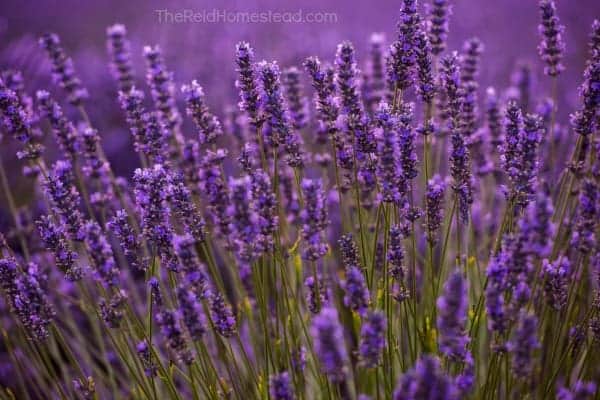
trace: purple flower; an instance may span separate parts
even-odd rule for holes
[[[448,0],[432,0],[428,5],[428,30],[429,40],[431,44],[431,50],[433,54],[437,56],[443,52],[446,48],[446,43],[448,31],[448,19],[452,12],[451,7]]]
[[[150,162],[157,163],[165,162],[166,158],[165,155],[170,134],[161,120],[159,112],[150,112],[144,113],[141,117],[144,128],[144,135],[142,143],[144,143],[142,150],[148,158]]]
[[[70,281],[77,281],[81,279],[82,275],[82,269],[76,264],[78,256],[77,253],[72,250],[65,235],[64,228],[54,223],[51,217],[42,215],[37,223],[39,234],[46,249],[53,252],[56,266],[65,274],[65,278]]]
[[[148,282],[148,285],[150,289],[150,294],[152,305],[159,309],[163,308],[163,299],[158,279],[155,277],[151,277]]]
[[[467,282],[463,277],[461,272],[457,271],[451,274],[445,284],[443,294],[436,302],[438,311],[437,324],[439,335],[439,346],[441,353],[453,360],[459,362],[464,362],[467,357],[467,347],[469,340],[466,330],[467,310],[468,306],[467,287]]]
[[[376,123],[375,137],[377,141],[377,153],[378,157],[377,172],[377,176],[381,192],[381,198],[383,202],[398,202],[406,191],[402,186],[404,182],[401,178],[402,171],[399,153],[400,153],[398,131],[398,122],[396,117],[392,115],[391,111],[387,103],[382,102],[375,116],[375,125]]]
[[[565,387],[560,387],[557,392],[557,400],[592,400],[597,392],[596,391],[597,385],[593,382],[586,382],[578,380],[572,387],[572,390]]]
[[[163,310],[158,313],[156,318],[157,322],[161,329],[161,332],[165,339],[169,349],[174,352],[180,362],[189,365],[193,362],[193,355],[189,349],[176,312],[171,310]]]
[[[314,276],[309,276],[305,279],[304,284],[306,288],[306,300],[307,306],[310,312],[314,314],[318,313],[324,305],[328,304],[329,300],[329,295],[328,290],[322,276],[318,275],[316,281]]]
[[[162,165],[156,163],[152,168],[136,169],[133,179],[135,184],[134,192],[137,206],[141,215],[142,229],[144,235],[148,241],[153,251],[157,252],[165,266],[172,271],[177,271],[179,267],[177,260],[172,247],[172,240],[173,234],[172,229],[169,224],[169,219],[170,211],[166,204],[168,193],[168,180],[167,173]]]
[[[236,86],[240,92],[240,101],[239,105],[240,109],[246,112],[252,125],[257,128],[263,122],[263,118],[260,114],[260,110],[258,86],[254,61],[254,52],[251,46],[246,42],[241,42],[236,45],[236,59],[238,78],[236,82]]]
[[[226,155],[226,150],[219,149],[215,151],[207,151],[202,161],[202,166],[200,173],[201,188],[206,195],[208,202],[208,207],[213,224],[217,227],[220,234],[225,237],[230,233],[230,222],[231,218],[228,213],[229,203],[229,197],[228,188],[223,180],[221,171],[222,165]]]
[[[24,271],[17,272],[15,260],[5,259],[0,262],[0,275],[2,282],[2,286],[8,298],[8,302],[24,327],[27,337],[39,341],[45,340],[49,335],[48,326],[52,321],[55,315],[55,311],[48,299],[48,277],[42,272],[37,264],[33,263],[29,263]],[[12,276],[13,282],[8,281]]]
[[[405,236],[404,231],[400,225],[394,225],[390,228],[389,237],[390,235],[389,242],[390,241],[388,249],[387,259],[390,264],[390,273],[393,278],[399,282],[403,282],[405,275],[404,262],[405,254],[402,241]]]
[[[519,166],[515,188],[517,196],[517,204],[524,206],[529,202],[535,191],[537,182],[538,166],[538,148],[541,141],[542,126],[540,117],[529,113],[525,118],[523,131],[519,140]]]
[[[36,92],[36,97],[39,104],[40,113],[48,118],[54,135],[65,157],[67,157],[72,160],[75,159],[78,149],[78,137],[76,129],[70,121],[66,118],[57,102],[53,100],[48,92],[41,90]]]
[[[416,88],[420,98],[425,103],[432,104],[435,92],[435,85],[433,73],[432,49],[423,23],[422,23],[415,33],[415,49],[416,55],[417,77],[418,79]]]
[[[271,375],[269,379],[269,393],[271,397],[275,400],[293,400],[297,397],[295,397],[292,385],[288,372],[285,371],[283,372]]]
[[[181,118],[175,102],[175,89],[172,72],[167,70],[163,59],[162,52],[159,46],[144,46],[144,55],[147,65],[147,73],[146,78],[151,91],[155,107],[158,111],[159,119],[162,125],[169,131],[169,135],[175,135],[181,123]]]
[[[0,79],[0,108],[1,122],[3,129],[13,136],[24,145],[24,149],[16,153],[19,159],[37,160],[40,156],[44,149],[42,145],[36,142],[36,139],[32,133],[31,124],[31,119],[24,106],[21,100],[15,92],[7,87],[2,79]]]
[[[109,328],[115,329],[119,328],[124,315],[124,310],[127,300],[127,296],[125,290],[118,290],[113,293],[108,302],[103,298],[99,302],[100,314],[103,320]]]
[[[512,354],[512,371],[514,376],[518,378],[528,377],[532,373],[533,367],[533,352],[541,346],[537,338],[537,329],[538,319],[533,315],[528,315],[522,312],[519,317],[519,322],[509,345],[509,350]]]
[[[579,208],[574,231],[571,243],[582,253],[586,254],[591,251],[595,244],[595,233],[600,212],[600,207],[598,202],[600,198],[597,183],[590,179],[585,179],[583,183],[581,192],[579,198]]]
[[[313,319],[310,331],[313,341],[316,354],[319,358],[321,369],[326,376],[333,382],[341,382],[345,380],[347,368],[348,356],[344,340],[344,335],[342,327],[339,322],[337,310],[331,307],[324,307]]]
[[[375,146],[374,139],[367,128],[366,118],[362,104],[358,81],[359,77],[359,73],[355,58],[355,50],[352,44],[346,41],[338,45],[336,54],[335,63],[336,72],[335,79],[336,85],[339,95],[340,109],[340,113],[343,118],[348,141],[355,144],[355,150],[362,153],[369,153],[375,151]]]
[[[363,90],[365,102],[369,111],[373,112],[385,95],[386,88],[385,63],[385,35],[382,33],[373,33],[370,37],[369,41],[370,45],[368,65],[365,76],[365,81],[363,86]]]
[[[168,195],[169,202],[172,206],[173,213],[181,220],[187,232],[199,243],[205,241],[205,233],[204,231],[205,223],[192,198],[191,192],[187,187],[185,183],[184,178],[180,173],[175,172],[169,176]]]
[[[73,63],[71,58],[66,55],[61,45],[59,37],[55,34],[51,33],[46,33],[39,40],[40,46],[45,49],[52,64],[52,73],[54,81],[67,93],[68,101],[75,106],[81,106],[84,100],[88,98],[88,92],[82,85],[80,80],[75,74]]]
[[[521,134],[523,127],[522,113],[516,102],[510,101],[507,105],[506,109],[505,124],[505,133],[504,144],[501,150],[502,153],[501,158],[502,165],[506,174],[511,182],[515,182],[517,180],[520,166],[519,164],[520,152],[519,146]]]
[[[262,90],[261,103],[264,109],[266,120],[270,129],[269,145],[272,147],[283,146],[287,155],[287,163],[290,167],[297,168],[301,168],[304,162],[303,160],[302,143],[301,139],[294,130],[292,121],[286,103],[285,105],[280,79],[280,71],[276,62],[270,63],[263,61],[258,66]]]
[[[325,132],[332,140],[338,151],[343,149],[343,142],[339,135],[339,130],[336,123],[339,112],[338,105],[334,99],[335,91],[335,85],[330,82],[328,78],[328,73],[331,69],[324,69],[317,57],[308,57],[304,63],[304,67],[310,76],[312,81],[312,85],[315,90],[315,106],[317,113],[317,118],[320,126],[320,130]]]
[[[229,215],[231,216],[231,230],[237,257],[244,265],[250,265],[260,254],[259,242],[256,240],[259,233],[257,221],[258,217],[250,205],[251,201],[250,178],[247,176],[239,179],[230,178],[228,185],[231,192]]]
[[[304,179],[301,184],[305,206],[300,215],[302,223],[302,237],[306,244],[303,256],[305,260],[315,261],[321,258],[327,253],[328,247],[323,237],[326,229],[329,224],[327,212],[327,207],[321,181],[317,180]]]
[[[416,62],[416,57],[417,53],[416,46],[416,37],[421,23],[421,19],[417,11],[417,0],[403,0],[400,12],[400,19],[397,25],[398,33],[398,39],[394,41],[390,47],[387,66],[389,84],[392,90],[397,90],[404,91],[412,84],[414,72],[413,68]]]
[[[251,179],[251,189],[253,208],[257,217],[257,226],[260,236],[254,239],[259,242],[259,248],[264,252],[270,251],[273,247],[274,241],[272,236],[277,232],[279,220],[277,214],[277,199],[273,191],[271,181],[269,175],[260,169],[252,170],[250,177]]]
[[[308,122],[307,108],[307,100],[304,96],[302,90],[302,86],[300,78],[300,71],[295,67],[291,67],[284,70],[282,75],[282,79],[285,97],[289,106],[289,114],[292,121],[294,129],[300,130],[307,126]]]
[[[368,368],[376,368],[379,364],[386,344],[385,333],[386,333],[387,321],[382,311],[371,311],[366,316],[362,324],[360,333],[359,354],[362,363]]]
[[[414,367],[400,377],[393,395],[393,400],[414,400],[433,399],[458,400],[459,398],[456,386],[450,377],[445,374],[441,366],[438,358],[428,355],[424,355],[419,359]]]
[[[561,25],[557,14],[555,2],[552,0],[540,0],[539,5],[541,16],[541,22],[538,28],[542,40],[538,48],[539,55],[546,65],[544,69],[544,73],[552,77],[556,77],[565,69],[561,62],[565,46],[562,36],[565,27]]]
[[[221,336],[228,338],[233,336],[236,332],[236,320],[230,306],[226,302],[222,293],[215,292],[210,295],[210,304],[211,316],[214,328]]]
[[[130,43],[127,37],[127,32],[125,26],[120,24],[115,24],[108,27],[106,31],[107,39],[107,48],[111,61],[112,72],[118,84],[119,91],[128,92],[133,88],[134,84],[133,68],[131,60],[131,54]]]
[[[143,104],[144,95],[142,91],[138,90],[134,87],[132,87],[127,91],[119,91],[119,99],[120,105],[125,114],[128,125],[134,141],[134,150],[137,152],[146,152],[147,141],[146,138],[146,121],[144,115],[145,114]]]
[[[83,217],[79,209],[80,197],[74,183],[73,169],[71,163],[67,161],[59,160],[54,165],[45,182],[45,190],[53,206],[54,210],[60,217],[61,221],[68,233],[71,240],[79,241],[83,240],[83,233],[82,229],[83,223]]]
[[[196,80],[193,80],[190,85],[183,85],[181,90],[184,95],[187,106],[186,110],[188,115],[193,119],[199,131],[199,143],[211,145],[223,134],[221,124],[216,116],[212,114],[207,106],[203,89]]]
[[[341,236],[339,240],[340,252],[342,258],[342,262],[345,267],[353,266],[357,266],[360,264],[359,259],[359,251],[353,238],[351,234],[346,234]]]
[[[182,317],[184,324],[187,328],[190,336],[193,341],[197,341],[202,339],[202,337],[206,331],[205,323],[203,319],[204,315],[202,310],[202,306],[199,302],[193,289],[185,285],[180,285],[177,289],[177,297],[179,304],[179,311]]]
[[[485,290],[486,307],[488,323],[488,327],[491,331],[501,334],[507,329],[508,319],[506,312],[504,293],[507,287],[507,278],[508,270],[505,262],[507,257],[506,250],[502,249],[496,256],[492,257],[488,265],[486,273],[488,283]]]
[[[146,376],[151,377],[155,376],[157,371],[157,367],[152,358],[152,353],[148,345],[148,343],[145,339],[137,344],[136,349],[144,370]]]
[[[119,275],[120,271],[117,267],[111,247],[103,233],[102,228],[94,221],[88,221],[84,226],[85,235],[84,239],[89,251],[90,260],[94,269],[98,279],[108,286],[116,286],[119,282]]]
[[[541,189],[536,192],[535,199],[526,208],[522,217],[519,221],[519,228],[522,236],[526,237],[531,254],[541,258],[548,257],[552,249],[552,239],[555,234],[555,225],[552,221],[552,217],[554,212],[552,201],[547,189]]]
[[[563,256],[551,263],[546,259],[543,260],[542,268],[544,280],[544,294],[548,305],[554,309],[559,311],[564,308],[567,302],[568,294],[569,278],[571,267],[569,259]]]
[[[140,240],[130,224],[129,217],[125,210],[118,210],[115,215],[107,224],[107,226],[116,237],[123,253],[130,267],[135,271],[142,272],[147,270],[146,261],[141,259],[141,247]]]
[[[437,240],[436,235],[442,223],[443,217],[443,202],[445,194],[445,190],[446,186],[444,181],[440,176],[436,174],[428,181],[426,196],[426,219],[427,239],[432,245],[436,243]]]
[[[370,296],[363,273],[359,267],[355,265],[351,265],[346,268],[346,278],[344,282],[342,282],[342,286],[345,292],[344,300],[344,304],[352,310],[356,312],[361,316],[366,314],[370,301]]]

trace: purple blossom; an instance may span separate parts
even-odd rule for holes
[[[184,95],[187,106],[186,110],[188,115],[193,119],[199,131],[199,143],[211,145],[223,134],[221,124],[216,116],[212,114],[207,106],[203,89],[196,80],[193,80],[190,85],[183,85],[181,90]]]
[[[163,310],[158,313],[156,319],[169,349],[174,352],[178,360],[186,365],[190,365],[193,361],[193,355],[189,349],[178,317],[176,312],[171,310]]]
[[[203,319],[204,316],[201,305],[196,296],[194,290],[186,285],[180,285],[177,289],[177,297],[179,304],[179,311],[182,317],[183,322],[186,327],[192,340],[195,341],[201,340],[206,331],[205,323]]]
[[[271,397],[275,400],[294,400],[296,397],[293,390],[292,383],[289,376],[288,372],[284,371],[276,374],[271,375],[269,379],[269,393]]]
[[[147,122],[143,105],[144,95],[142,91],[138,90],[134,87],[132,87],[127,91],[119,91],[119,102],[122,109],[125,112],[126,120],[133,138],[134,144],[134,150],[139,153],[146,153],[148,145],[146,127]]]
[[[446,48],[446,44],[448,31],[448,19],[452,12],[451,6],[449,0],[432,0],[428,5],[428,33],[430,44],[431,42],[432,53],[437,56],[443,52]]]
[[[443,202],[445,194],[445,190],[446,186],[444,181],[440,176],[436,174],[428,182],[426,196],[426,219],[427,239],[433,246],[437,241],[437,232],[441,226],[443,218]]]
[[[112,329],[116,329],[120,327],[123,318],[125,313],[124,310],[127,300],[127,296],[125,290],[117,290],[112,295],[108,301],[103,298],[100,301],[99,305],[101,317],[108,327]]]
[[[72,164],[68,161],[59,160],[54,165],[46,179],[45,186],[46,193],[52,203],[54,211],[60,216],[61,221],[68,233],[69,239],[77,241],[83,240],[83,216],[79,209],[80,197],[74,183]]]
[[[571,267],[570,261],[565,257],[561,257],[552,263],[545,259],[543,261],[542,268],[544,280],[544,294],[548,305],[554,309],[559,311],[564,308],[567,302],[569,278]]]
[[[541,58],[547,65],[544,69],[544,73],[552,77],[556,77],[565,69],[561,62],[565,46],[562,36],[564,31],[564,26],[560,24],[554,0],[540,0],[539,5],[541,16],[541,22],[538,28],[540,35],[542,39],[538,49],[539,54]]]
[[[317,180],[304,179],[302,182],[302,190],[305,204],[305,208],[301,212],[300,216],[302,223],[302,237],[306,244],[303,254],[304,259],[312,261],[320,259],[327,253],[328,247],[323,237],[326,230],[329,224],[326,204],[321,181]]]
[[[442,369],[438,358],[428,355],[423,355],[417,362],[413,368],[401,376],[396,386],[393,396],[393,400],[411,400],[434,399],[459,400],[457,389],[451,378],[446,375]]]
[[[439,335],[439,346],[441,353],[455,361],[464,362],[467,357],[467,347],[469,340],[466,330],[467,310],[468,306],[467,287],[467,283],[460,272],[457,271],[452,273],[446,282],[442,296],[438,299],[436,303],[438,311],[437,324]]]
[[[214,328],[220,335],[226,338],[232,337],[236,332],[236,320],[230,305],[227,304],[223,295],[218,292],[213,292],[210,297],[210,304],[211,316]]]
[[[82,275],[82,270],[77,264],[78,255],[71,248],[67,240],[63,226],[56,225],[50,216],[42,216],[37,223],[40,236],[46,249],[53,252],[56,266],[65,274],[65,278],[70,281],[77,281],[81,279]]]
[[[412,84],[414,77],[414,73],[413,68],[416,62],[417,51],[416,48],[416,37],[421,23],[421,19],[417,11],[417,0],[403,0],[400,12],[400,18],[397,26],[398,32],[397,40],[392,43],[389,53],[387,66],[388,80],[392,91],[397,90],[404,91]]]
[[[137,344],[136,349],[144,370],[146,376],[151,377],[155,376],[157,372],[157,367],[152,358],[152,353],[149,346],[147,341],[145,339]]]
[[[289,107],[289,114],[293,124],[293,129],[300,130],[307,126],[308,122],[308,114],[307,100],[304,96],[302,90],[302,86],[300,78],[300,71],[295,67],[291,67],[284,70],[282,76],[282,80],[285,97]]]
[[[360,335],[359,354],[362,363],[368,368],[374,368],[379,365],[386,343],[385,337],[387,326],[386,319],[382,311],[371,311],[366,316],[361,327]]]
[[[73,63],[71,58],[67,56],[62,47],[59,37],[53,33],[46,33],[39,40],[40,46],[46,50],[48,57],[52,64],[52,75],[54,80],[66,93],[68,97],[68,101],[75,106],[81,106],[84,100],[88,99],[88,93],[75,73]]]
[[[177,260],[172,247],[172,241],[173,233],[169,223],[169,219],[170,211],[166,204],[168,193],[168,180],[167,173],[162,165],[156,163],[152,168],[136,169],[133,180],[135,184],[134,192],[137,206],[141,216],[141,222],[143,233],[152,248],[161,258],[162,264],[172,271],[177,271],[179,267]]]
[[[94,221],[87,221],[83,228],[85,234],[84,239],[89,251],[90,259],[93,268],[98,279],[108,286],[116,286],[119,282],[119,270],[115,261],[112,249],[105,236],[100,226]]]
[[[65,157],[67,157],[71,160],[75,159],[78,152],[78,137],[76,129],[73,125],[65,116],[61,108],[56,101],[53,100],[48,92],[41,90],[36,93],[36,97],[39,104],[40,113],[48,118],[55,138]]]
[[[236,86],[240,92],[240,101],[239,106],[241,110],[246,112],[250,121],[254,127],[258,127],[262,124],[263,120],[260,109],[257,74],[255,69],[254,52],[251,46],[246,42],[241,42],[236,45],[236,59],[238,78],[236,82]]]
[[[283,146],[287,155],[286,161],[289,166],[295,168],[302,168],[304,160],[301,137],[294,131],[293,122],[283,96],[280,79],[280,71],[276,62],[270,63],[264,61],[259,63],[258,67],[262,90],[261,103],[264,109],[264,113],[270,130],[269,145],[275,148],[280,145]]]
[[[146,262],[142,259],[141,252],[141,246],[140,239],[130,224],[129,217],[125,210],[118,210],[115,215],[107,224],[108,229],[113,233],[118,240],[122,252],[130,267],[135,271],[142,272],[147,270]]]
[[[519,322],[509,345],[509,350],[512,354],[512,371],[514,376],[520,378],[527,377],[533,372],[533,352],[541,346],[537,338],[537,331],[538,319],[533,315],[528,315],[523,313],[519,317]]]
[[[365,315],[370,302],[370,295],[366,283],[364,275],[360,268],[357,265],[347,266],[346,270],[345,281],[341,283],[345,291],[344,304],[352,310],[356,312],[360,315]]]
[[[342,327],[339,322],[337,310],[331,307],[324,307],[314,318],[310,330],[315,349],[315,352],[319,359],[321,371],[333,382],[343,382],[346,378],[348,356],[344,340],[344,336]]]
[[[124,92],[128,92],[133,88],[134,84],[133,68],[131,60],[131,54],[130,43],[127,37],[127,31],[124,25],[119,24],[115,24],[108,27],[106,31],[107,41],[107,48],[111,61],[112,72],[118,83],[119,91]]]

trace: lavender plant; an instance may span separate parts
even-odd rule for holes
[[[511,79],[480,87],[484,59],[494,51],[477,38],[468,39],[459,52],[450,48],[452,1],[430,0],[424,8],[415,0],[402,0],[395,35],[372,34],[368,59],[363,61],[351,41],[340,42],[331,61],[308,56],[302,66],[256,60],[261,43],[240,42],[231,52],[231,69],[236,71],[240,102],[226,108],[215,105],[200,72],[185,83],[167,67],[168,44],[140,48],[121,23],[108,27],[106,64],[113,76],[110,96],[137,168],[130,177],[118,177],[103,148],[109,147],[101,123],[86,112],[103,93],[88,92],[59,36],[44,34],[39,41],[51,64],[52,78],[31,97],[26,75],[12,70],[0,73],[0,135],[2,156],[15,148],[21,169],[8,169],[0,158],[0,182],[9,224],[0,237],[0,398],[13,399],[381,399],[600,399],[600,217],[600,21],[592,23],[588,58],[581,82],[570,102],[559,102],[557,83],[568,63],[558,5],[552,0],[539,1],[539,63],[519,64]],[[135,53],[146,60],[146,85],[136,77]],[[19,179],[31,188],[29,197],[18,196],[9,182]]]

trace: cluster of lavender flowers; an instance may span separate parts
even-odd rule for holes
[[[0,235],[1,374],[0,398],[295,399],[395,399],[399,400],[523,398],[600,399],[600,312],[600,21],[594,21],[576,105],[560,104],[555,87],[564,70],[565,32],[554,0],[539,0],[539,63],[518,64],[509,87],[480,88],[478,80],[485,45],[477,38],[469,38],[460,50],[447,49],[453,2],[445,0],[401,0],[396,33],[388,42],[384,34],[373,34],[367,61],[360,61],[352,43],[342,41],[330,62],[309,56],[301,66],[281,66],[275,61],[259,61],[251,44],[241,41],[231,53],[239,99],[236,111],[213,109],[200,79],[179,83],[157,45],[136,49],[121,23],[107,28],[107,64],[114,75],[112,93],[124,130],[130,134],[136,169],[130,178],[118,176],[104,150],[103,138],[86,109],[95,106],[68,53],[55,33],[42,36],[39,44],[47,54],[55,86],[29,95],[17,70],[0,73],[0,129],[4,143],[14,140],[23,169],[8,171],[0,158],[0,182],[11,227]],[[132,60],[136,51],[146,60],[145,87]],[[22,178],[31,194],[20,197],[8,181]],[[533,76],[540,75],[540,87],[532,89]]]

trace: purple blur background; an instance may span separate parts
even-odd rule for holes
[[[277,59],[282,66],[299,65],[307,55],[316,55],[331,61],[337,44],[344,39],[350,39],[357,48],[360,63],[366,60],[369,36],[373,32],[384,32],[388,39],[393,39],[400,5],[398,1],[375,1],[350,2],[338,0],[310,0],[287,2],[274,0],[182,1],[175,2],[114,0],[98,2],[70,0],[41,0],[27,3],[17,0],[1,0],[0,5],[0,68],[16,68],[23,71],[28,91],[43,88],[62,96],[51,83],[48,61],[37,45],[37,37],[48,30],[59,34],[67,52],[73,57],[76,69],[90,93],[88,108],[93,122],[102,134],[105,148],[118,174],[128,175],[133,167],[128,133],[116,100],[116,86],[110,75],[105,44],[105,27],[117,22],[125,24],[132,44],[137,85],[145,89],[142,47],[147,44],[160,44],[165,55],[168,68],[174,71],[177,85],[196,78],[205,88],[209,102],[216,114],[223,117],[223,105],[238,102],[235,90],[234,47],[239,40],[247,40],[255,47],[257,59]],[[537,79],[544,79],[537,55],[539,13],[536,0],[455,0],[450,21],[449,50],[460,50],[465,39],[476,36],[485,44],[480,81],[481,90],[492,84],[501,90],[509,84],[511,70],[518,60],[532,62]],[[600,16],[600,0],[564,0],[558,3],[558,12],[566,29],[565,40],[567,44],[565,59],[566,71],[560,78],[559,93],[563,120],[574,109],[577,99],[576,87],[581,80],[587,49],[587,36],[592,19]],[[313,12],[336,13],[336,23],[159,23],[157,11],[165,9],[173,13],[191,8],[194,12],[217,10],[263,12]],[[3,157],[14,160],[12,146],[3,146]],[[11,176],[17,181],[18,173]]]

